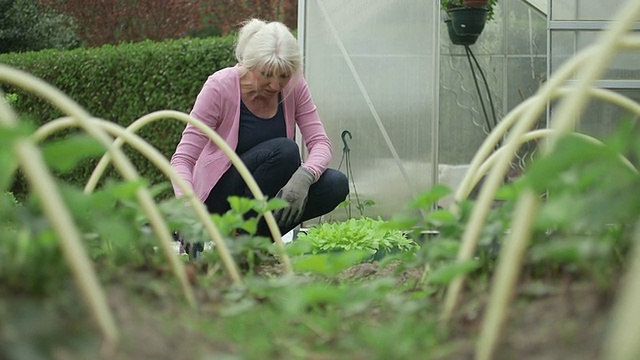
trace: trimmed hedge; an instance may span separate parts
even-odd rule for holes
[[[0,63],[28,72],[44,80],[58,88],[82,106],[92,115],[126,126],[142,116],[154,111],[168,109],[189,113],[199,91],[208,76],[219,69],[234,65],[236,61],[233,53],[235,36],[208,38],[189,38],[159,42],[148,41],[66,51],[50,50],[36,52],[1,54]],[[185,124],[176,121],[161,120],[142,129],[138,134],[169,158],[174,151]],[[17,100],[13,104],[17,112],[34,120],[37,127],[64,114],[36,97],[6,84],[0,84],[4,93],[18,93]],[[125,152],[131,158],[141,175],[151,184],[166,183],[167,179],[149,162],[126,145]],[[83,187],[99,159],[91,159],[78,166],[72,174],[60,175],[64,180]],[[11,190],[19,197],[25,193],[25,183],[19,175]],[[110,168],[105,177],[118,177],[114,170]],[[169,189],[163,195],[171,195]]]

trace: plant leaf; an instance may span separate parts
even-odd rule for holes
[[[470,273],[475,270],[479,267],[479,263],[474,260],[469,260],[461,262],[457,261],[443,266],[434,271],[429,277],[429,281],[432,283],[444,285],[450,283],[453,279]]]
[[[332,277],[349,267],[363,260],[371,255],[370,252],[362,250],[350,250],[352,251],[347,251],[332,253],[328,253],[309,255],[305,255],[295,258],[293,262],[293,266],[296,271],[314,273]]]
[[[75,168],[80,161],[85,159],[99,156],[105,153],[105,148],[97,141],[85,135],[71,135],[61,140],[53,141],[44,145],[42,149],[45,161],[51,168],[64,173],[68,172]]]

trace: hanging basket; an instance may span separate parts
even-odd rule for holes
[[[445,21],[447,25],[449,35],[453,43],[457,45],[470,45],[474,44],[486,25],[488,9],[484,8],[454,8],[447,11],[449,19]]]
[[[452,22],[450,19],[445,20],[447,28],[448,34],[451,41],[454,45],[474,45],[480,35],[460,35],[456,33],[453,27]]]

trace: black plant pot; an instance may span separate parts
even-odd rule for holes
[[[469,35],[460,35],[456,33],[452,24],[452,20],[448,19],[445,21],[450,39],[454,45],[473,45],[476,41],[480,35],[475,34]]]
[[[454,8],[447,11],[449,19],[445,21],[447,25],[449,35],[453,43],[457,45],[473,45],[485,27],[488,11],[486,8]]]

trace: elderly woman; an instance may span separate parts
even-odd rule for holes
[[[349,189],[347,177],[337,170],[327,168],[332,156],[332,147],[301,71],[302,62],[299,47],[295,38],[285,24],[252,19],[244,24],[240,31],[235,52],[238,63],[233,67],[222,69],[209,76],[196,100],[190,115],[214,129],[240,157],[257,182],[264,195],[270,198],[278,196],[287,201],[290,206],[275,213],[281,232],[285,234],[303,221],[331,212],[348,194]],[[170,163],[185,181],[191,185],[196,196],[205,204],[211,213],[223,213],[231,208],[226,198],[233,196],[253,197],[245,183],[226,155],[205,135],[190,123],[184,130]],[[300,130],[308,155],[302,164],[298,146],[294,140],[296,124]],[[264,219],[258,226],[258,235],[269,235]],[[175,196],[181,196],[181,190],[174,184]]]

